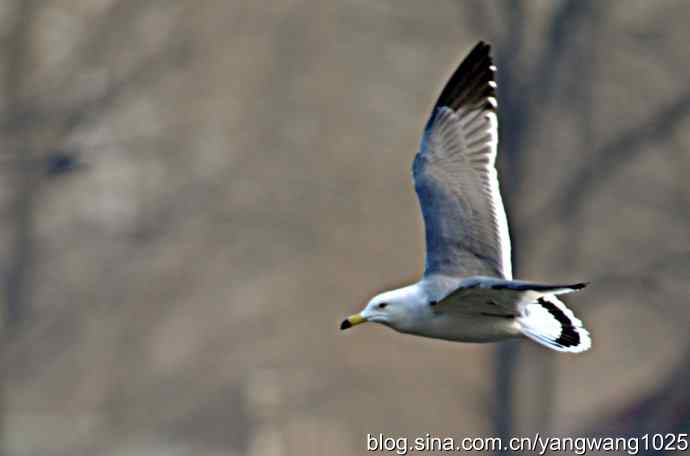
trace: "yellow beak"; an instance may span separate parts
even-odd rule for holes
[[[354,326],[358,325],[367,321],[361,314],[355,314],[348,317],[341,323],[340,328],[342,330],[344,330]]]

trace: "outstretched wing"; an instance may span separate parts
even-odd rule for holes
[[[512,278],[508,226],[499,189],[495,165],[498,137],[497,129],[495,69],[490,56],[490,46],[480,41],[460,65],[443,90],[434,108],[424,132],[420,149],[413,162],[413,176],[425,224],[427,250],[425,275],[440,274],[455,276],[478,275]]]

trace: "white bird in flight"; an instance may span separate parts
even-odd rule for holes
[[[418,283],[376,295],[360,313],[347,317],[340,326],[343,330],[365,322],[377,322],[402,333],[461,342],[491,342],[509,338],[525,336],[551,349],[564,352],[583,352],[591,347],[589,332],[557,296],[582,289],[587,284],[551,285],[512,279],[510,238],[495,167],[498,140],[495,70],[490,54],[490,45],[480,41],[459,66],[441,93],[423,133],[420,149],[413,162],[413,177],[424,220],[427,252],[423,277]]]

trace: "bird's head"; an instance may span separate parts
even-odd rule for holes
[[[343,330],[367,322],[372,322],[379,323],[400,330],[404,328],[406,321],[410,318],[411,305],[414,301],[415,295],[409,287],[399,289],[385,292],[377,295],[369,301],[367,305],[362,311],[357,314],[352,315],[341,322],[340,329]]]

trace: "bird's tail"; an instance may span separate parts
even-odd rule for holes
[[[581,321],[553,294],[544,294],[535,301],[524,306],[520,315],[517,319],[523,334],[540,344],[556,351],[578,353],[588,350],[591,346],[591,339],[589,333],[583,326]]]

